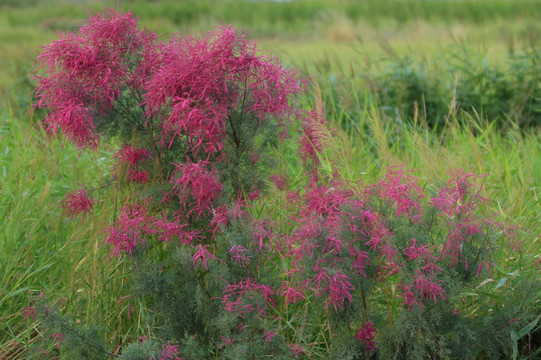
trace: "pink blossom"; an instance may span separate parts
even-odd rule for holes
[[[327,246],[324,250],[324,252],[329,252],[333,253],[337,255],[341,255],[344,244],[340,238],[338,237],[333,236],[329,236],[326,238],[327,242]]]
[[[239,190],[236,201],[234,199],[232,206],[229,211],[229,215],[231,219],[233,222],[240,219],[246,218],[250,218],[250,216],[246,210],[247,206],[247,202],[241,191]]]
[[[418,246],[416,239],[412,238],[410,247],[404,249],[403,253],[406,255],[408,261],[414,261],[418,259],[421,260],[421,270],[423,274],[428,275],[433,275],[437,273],[442,271],[442,268],[434,262],[439,259],[431,253],[433,252],[429,248],[424,245]]]
[[[348,204],[352,204],[352,198],[355,196],[353,192],[344,188],[340,183],[335,183],[330,187],[319,185],[316,182],[312,181],[304,196],[305,204],[301,210],[301,215],[305,216],[313,214],[324,215],[328,216],[336,221],[340,221],[342,213],[341,210],[344,205]]]
[[[278,333],[264,329],[263,331],[264,333],[263,338],[265,342],[269,342],[269,344],[272,340],[272,338],[278,335]]]
[[[147,171],[142,170],[136,171],[130,170],[127,175],[129,180],[136,183],[143,184],[147,183],[149,180],[149,172]]]
[[[441,189],[436,197],[432,198],[431,203],[436,209],[441,211],[441,215],[446,221],[450,229],[446,242],[441,252],[441,259],[450,258],[449,267],[454,267],[460,262],[464,263],[466,269],[468,265],[463,258],[462,251],[463,243],[472,241],[475,235],[485,233],[484,227],[490,228],[500,226],[490,219],[480,219],[475,216],[475,212],[481,204],[485,204],[488,200],[480,195],[481,190],[481,186],[476,183],[476,180],[481,177],[458,170],[450,172],[451,178],[447,183],[446,186]],[[484,268],[488,270],[490,275],[490,264],[484,260],[478,266],[476,277],[479,276],[480,271]]]
[[[50,110],[42,122],[49,133],[56,134],[61,131],[80,148],[96,148],[99,138],[95,131],[95,120],[108,116],[121,94],[120,89],[128,84],[136,88],[142,84],[150,69],[155,67],[160,58],[158,54],[160,47],[156,35],[145,30],[138,30],[136,21],[129,12],[124,15],[108,8],[103,14],[95,13],[76,33],[60,33],[60,39],[44,47],[44,51],[38,56],[36,71],[41,70],[47,75],[34,77],[38,82],[35,92],[37,100],[34,106],[38,108],[45,108]],[[135,57],[144,60],[134,63],[131,59]]]
[[[222,346],[222,348],[228,345],[233,344],[234,344],[235,338],[234,340],[234,336],[230,338],[227,338],[222,336],[221,338],[222,340],[221,348]]]
[[[30,317],[33,321],[35,318],[36,314],[36,310],[34,306],[32,305],[28,305],[30,306],[24,307],[21,311],[21,312],[24,316],[24,319],[22,319],[26,322]]]
[[[344,274],[339,270],[331,277],[329,282],[328,289],[329,293],[327,303],[326,301],[325,308],[330,304],[332,304],[336,312],[339,308],[343,310],[346,299],[349,300],[350,305],[353,301],[353,297],[351,293],[354,289],[354,286],[349,282],[350,278]]]
[[[143,184],[148,182],[150,177],[150,173],[148,170],[144,170],[138,169],[138,164],[147,160],[150,158],[151,154],[147,149],[141,148],[135,148],[129,145],[125,145],[117,152],[116,156],[121,163],[127,164],[127,179],[132,182]]]
[[[162,130],[163,146],[169,147],[175,139],[184,139],[193,153],[213,154],[223,149],[223,142],[226,136],[226,122],[230,109],[237,109],[240,103],[245,103],[241,111],[251,114],[264,121],[270,116],[277,118],[279,125],[289,117],[292,108],[289,102],[295,94],[300,91],[301,82],[295,73],[282,68],[275,59],[258,55],[254,44],[246,41],[244,34],[238,34],[236,30],[230,27],[223,27],[200,38],[186,34],[172,38],[162,51],[163,64],[146,84],[145,102],[148,117],[167,114],[160,125]],[[247,98],[247,102],[240,101]]]
[[[474,180],[481,177],[470,173],[465,173],[460,170],[450,172],[451,179],[447,183],[446,187],[442,188],[437,196],[431,199],[432,205],[437,209],[450,216],[456,216],[459,214],[469,217],[473,210],[481,203],[488,201],[488,200],[480,195],[481,187],[475,184]]]
[[[118,299],[116,302],[117,306],[119,304],[126,299],[130,298],[132,296],[130,295],[126,295],[128,296],[124,296]]]
[[[259,221],[254,221],[254,228],[253,232],[252,237],[255,241],[256,245],[260,251],[262,249],[266,246],[265,244],[265,240],[267,239],[271,239],[273,238],[273,234],[267,227],[265,222]]]
[[[314,268],[314,271],[316,271],[316,275],[311,279],[310,278],[309,282],[313,287],[317,297],[326,290],[328,289],[328,285],[331,279],[326,268],[319,267],[319,260],[317,264]]]
[[[138,339],[141,343],[143,343],[147,341],[148,339],[148,335],[143,335],[145,336],[139,336]]]
[[[84,218],[86,214],[91,212],[94,204],[95,203],[92,197],[90,197],[85,189],[80,189],[74,191],[67,194],[65,198],[62,202],[62,206],[65,210],[67,214],[69,214],[71,218],[75,218],[82,213]]]
[[[60,348],[60,345],[61,341],[67,336],[63,333],[55,333],[51,335],[50,334],[50,338],[52,338],[56,339],[56,347],[59,348]]]
[[[414,305],[416,305],[421,308],[423,306],[421,302],[419,301],[414,293],[411,288],[413,286],[409,285],[400,284],[398,287],[399,290],[401,290],[403,299],[404,299],[403,305],[406,305],[410,311],[412,309]]]
[[[260,194],[259,190],[255,189],[256,190],[252,191],[248,194],[248,198],[253,201],[254,200],[258,199],[259,198],[261,194]]]
[[[160,360],[167,360],[171,359],[176,360],[184,360],[184,359],[177,356],[175,356],[179,354],[179,345],[171,345],[169,341],[166,345],[162,345],[162,349],[163,350],[159,351],[161,355]]]
[[[397,170],[389,171],[380,182],[370,187],[374,195],[386,200],[391,204],[395,206],[395,215],[399,216],[403,215],[418,223],[423,213],[418,200],[422,197],[422,192],[417,184],[418,178],[413,177],[406,174],[400,166]]]
[[[192,259],[194,267],[201,263],[203,267],[207,270],[208,270],[207,263],[208,259],[215,259],[216,257],[211,253],[207,250],[209,246],[210,245],[204,245],[199,244],[195,253]]]
[[[229,220],[227,208],[220,206],[212,209],[212,219],[210,223],[210,230],[214,236],[217,231],[222,227],[226,226]]]
[[[158,240],[164,242],[169,242],[173,240],[179,240],[183,244],[192,244],[192,239],[187,230],[186,231],[187,224],[183,222],[179,219],[175,221],[169,221],[164,211],[163,218],[158,218],[153,220],[151,229],[149,230],[149,234],[154,234],[159,235]]]
[[[363,228],[361,233],[364,237],[368,237],[368,240],[364,244],[372,250],[379,250],[382,246],[386,244],[386,239],[391,236],[391,232],[388,227],[380,216],[370,211],[361,211],[360,218],[362,222]]]
[[[201,241],[203,238],[202,233],[201,235],[201,230],[197,229],[195,229],[190,231],[186,231],[182,233],[181,243],[186,244],[192,244],[195,242]]]
[[[353,260],[351,266],[355,271],[357,274],[366,277],[365,266],[370,265],[372,264],[368,261],[369,257],[369,256],[367,252],[358,250],[358,249],[353,248],[351,249],[350,250],[350,256]]]
[[[377,350],[376,343],[374,340],[376,330],[373,323],[369,322],[364,322],[366,323],[361,324],[358,329],[357,334],[354,335],[356,339],[360,340],[363,344],[369,353],[373,352]]]
[[[288,347],[293,353],[295,358],[299,358],[304,352],[303,348],[300,345],[296,344],[289,344]]]
[[[305,298],[304,291],[299,287],[289,286],[285,281],[280,288],[282,297],[285,297],[287,303],[290,304],[295,304],[297,301],[302,300]]]
[[[210,162],[200,161],[196,163],[190,162],[186,164],[181,163],[175,164],[176,168],[171,177],[170,181],[173,185],[173,192],[178,196],[180,204],[186,207],[189,214],[196,213],[198,217],[204,214],[206,215],[210,213],[214,200],[220,196],[222,190],[222,186],[215,171],[206,169],[210,166]]]
[[[308,258],[313,258],[314,251],[317,246],[308,238],[302,238],[298,239],[297,233],[288,243],[289,248],[288,254],[292,259],[294,268],[298,269],[299,264],[302,263],[302,260]],[[302,242],[299,244],[295,243],[297,240]]]
[[[275,302],[274,298],[275,293],[271,286],[256,283],[248,278],[246,278],[237,283],[228,284],[223,291],[221,300],[225,310],[235,313],[240,316],[243,316],[244,314],[251,313],[256,310],[259,314],[264,316],[265,312],[268,307],[267,303],[274,304]],[[257,301],[256,294],[261,295],[263,302]]]
[[[433,300],[436,304],[438,296],[442,300],[446,300],[445,292],[439,284],[443,281],[432,281],[433,279],[428,278],[424,275],[420,273],[416,273],[414,277],[413,284],[414,287],[420,295],[420,299],[422,300],[425,298]]]
[[[249,259],[247,255],[248,251],[249,250],[240,245],[233,245],[229,251],[226,253],[229,253],[232,261],[237,263],[240,267],[244,267],[249,263]]]
[[[141,162],[143,162],[150,158],[150,153],[147,149],[141,148],[135,148],[129,145],[125,145],[118,151],[117,155],[120,159],[120,161],[131,165],[135,166]]]
[[[135,203],[124,205],[121,209],[121,213],[117,222],[119,223],[120,227],[126,230],[140,229],[143,231],[148,231],[149,224],[152,220],[147,211],[145,204]]]
[[[483,268],[484,268],[488,271],[488,275],[490,278],[491,274],[491,263],[487,263],[486,261],[482,260],[481,260],[478,266],[476,274],[476,277],[480,277],[479,276]]]
[[[110,255],[118,256],[122,253],[127,253],[131,255],[138,243],[140,238],[140,234],[139,231],[119,231],[113,227],[108,228],[109,236],[105,240],[105,242],[111,244],[113,248]]]
[[[250,158],[253,164],[256,164],[259,160],[261,157],[258,153],[254,151],[250,156]]]
[[[298,188],[296,192],[290,191],[287,192],[286,196],[287,200],[293,204],[297,204],[298,203],[300,198],[299,192]]]
[[[301,219],[299,228],[294,232],[294,237],[301,239],[313,239],[318,237],[323,231],[322,225],[318,217],[313,216],[309,216]]]
[[[405,248],[403,252],[406,256],[408,261],[413,261],[420,257],[423,257],[430,256],[430,251],[424,245],[420,246],[417,246],[417,242],[413,237],[411,240],[411,246],[407,248]]]
[[[272,180],[276,187],[276,188],[282,191],[284,191],[287,187],[287,178],[284,176],[276,174],[274,174],[270,176],[271,182]]]
[[[140,204],[135,203],[133,204],[128,204],[121,208],[121,213],[114,226],[110,227],[106,230],[109,234],[105,241],[113,246],[111,255],[116,256],[123,252],[126,253],[131,254],[133,250],[142,240],[143,233],[150,233],[150,228],[151,218],[147,213],[145,206]]]
[[[449,224],[450,228],[449,234],[442,250],[442,259],[449,257],[451,258],[449,265],[450,268],[455,267],[458,263],[462,261],[463,257],[462,252],[462,242],[466,240],[461,233],[458,227],[453,224]]]
[[[385,259],[386,263],[397,263],[398,256],[399,252],[398,248],[390,243],[386,243],[385,245],[381,246],[380,251],[380,253],[381,257]]]
[[[55,111],[47,114],[42,122],[48,134],[58,135],[61,129],[63,134],[70,140],[75,143],[78,149],[83,149],[87,148],[96,149],[99,143],[99,139],[97,135],[94,131],[94,127],[92,116],[88,108],[83,105],[79,100],[68,99],[63,102],[55,105]]]

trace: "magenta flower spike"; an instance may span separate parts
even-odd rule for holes
[[[95,202],[93,198],[89,196],[88,192],[84,189],[80,189],[74,191],[67,194],[65,198],[62,202],[62,206],[67,214],[72,218],[76,217],[80,214],[82,214],[83,218],[92,211],[93,206]]]

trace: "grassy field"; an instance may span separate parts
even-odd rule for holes
[[[145,27],[158,28],[166,35],[178,28],[205,32],[220,23],[231,23],[248,31],[263,51],[276,54],[286,65],[299,68],[318,83],[329,122],[341,131],[330,139],[322,155],[324,168],[351,183],[373,183],[388,167],[402,164],[406,169],[414,169],[427,193],[434,190],[427,185],[444,181],[452,168],[485,175],[483,195],[493,200],[489,210],[518,228],[520,251],[505,249],[496,260],[503,272],[494,276],[494,282],[516,269],[512,276],[536,273],[535,260],[541,258],[541,122],[533,120],[539,111],[539,64],[541,3],[534,1],[461,1],[458,7],[454,1],[340,1],[244,2],[222,1],[132,1],[120,1],[121,9],[132,9]],[[112,350],[148,332],[140,310],[116,301],[129,294],[131,283],[122,259],[108,258],[108,250],[103,244],[103,229],[116,216],[119,194],[101,180],[110,172],[115,143],[106,143],[96,152],[80,152],[60,139],[49,139],[37,126],[37,116],[29,113],[34,83],[30,71],[39,47],[54,40],[56,31],[73,30],[86,16],[84,8],[99,9],[104,5],[116,7],[116,1],[89,2],[49,1],[4,1],[0,6],[0,219],[0,360],[24,358],[24,349],[40,336],[39,323],[24,322],[21,309],[28,305],[29,296],[41,293],[80,324],[99,324]],[[65,194],[79,184],[99,187],[104,199],[84,221],[65,218],[59,205]],[[279,171],[294,179],[304,172],[296,158],[297,146],[295,136],[277,149],[276,157],[282,160]],[[267,213],[278,212],[287,199],[270,195],[261,205]],[[476,109],[461,101],[456,89],[464,89],[467,98],[479,97]],[[314,105],[315,95],[306,93],[300,101],[307,108]],[[443,119],[435,128],[427,126],[432,117]],[[512,92],[493,92],[495,85],[503,88]],[[435,92],[433,111],[427,101]],[[524,90],[519,83],[533,84]],[[494,109],[504,103],[504,111]],[[461,61],[454,55],[465,54]],[[412,84],[421,88],[411,90]]]
[[[166,36],[172,32],[188,29],[192,32],[207,31],[220,24],[231,24],[248,32],[263,51],[273,53],[292,66],[310,66],[315,62],[330,60],[334,66],[357,67],[380,60],[384,56],[413,56],[417,58],[434,60],[438,55],[456,46],[468,46],[486,58],[489,64],[500,64],[510,54],[537,43],[541,35],[541,28],[537,22],[540,5],[533,1],[465,1],[455,7],[452,1],[440,1],[406,2],[394,0],[376,1],[363,1],[361,5],[348,1],[326,2],[298,0],[284,3],[241,1],[219,1],[212,3],[204,1],[157,2],[129,1],[120,2],[120,10],[131,10],[141,18],[140,23],[150,29],[157,29]],[[33,1],[2,2],[0,16],[0,94],[4,100],[15,95],[24,98],[30,88],[29,73],[39,47],[54,40],[57,32],[73,30],[87,15],[87,11],[94,11],[106,6],[116,8],[116,1],[57,1],[58,6],[51,7],[48,2]],[[24,99],[18,99],[19,105]]]

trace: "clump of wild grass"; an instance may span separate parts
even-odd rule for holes
[[[324,90],[327,105],[333,113],[333,117],[341,118],[346,130],[358,123],[358,116],[373,103],[377,104],[380,114],[393,122],[408,124],[423,122],[430,128],[440,129],[457,120],[460,124],[468,123],[470,117],[481,119],[489,124],[494,123],[501,128],[507,128],[512,123],[523,129],[541,126],[541,91],[538,84],[541,80],[539,69],[540,51],[536,48],[531,48],[521,54],[511,54],[502,65],[488,65],[486,60],[480,54],[463,47],[444,54],[438,65],[432,66],[424,62],[415,60],[411,57],[389,57],[383,60],[383,71],[369,70],[355,70],[353,78],[349,74],[335,74],[331,80],[323,79],[320,82]],[[345,96],[352,94],[366,93],[361,98],[371,97],[367,104],[359,101],[359,94],[353,101]]]

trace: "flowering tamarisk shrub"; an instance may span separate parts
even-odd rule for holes
[[[206,161],[207,171],[212,172],[230,170],[221,179],[235,190],[251,190],[238,167],[258,168],[259,163],[242,155],[256,155],[262,153],[260,147],[265,134],[276,132],[282,137],[286,135],[285,125],[294,111],[292,106],[293,96],[299,92],[303,82],[293,71],[283,68],[276,59],[260,55],[253,44],[231,27],[223,27],[200,38],[189,34],[175,35],[166,44],[153,32],[138,29],[136,20],[131,13],[122,14],[106,9],[103,14],[95,14],[75,33],[61,33],[61,39],[47,45],[37,59],[36,107],[50,110],[42,122],[49,133],[56,134],[61,132],[81,149],[97,147],[101,136],[119,137],[122,146],[118,160],[129,165],[129,180],[141,183],[152,181],[172,181],[171,176],[179,163]],[[248,131],[252,136],[242,136]]]
[[[286,124],[295,111],[294,95],[299,93],[304,82],[294,71],[283,68],[276,59],[260,55],[254,44],[231,27],[223,27],[201,37],[185,34],[173,35],[166,44],[155,33],[137,28],[137,22],[130,12],[122,14],[110,9],[93,15],[77,32],[60,34],[60,39],[45,47],[37,60],[36,108],[48,109],[42,123],[50,134],[62,133],[81,149],[96,148],[101,137],[118,138],[121,148],[116,156],[118,182],[145,185],[155,208],[168,208],[152,212],[153,218],[141,219],[135,225],[145,225],[136,231],[126,216],[120,218],[107,241],[114,244],[115,248],[131,249],[141,238],[141,234],[157,234],[173,220],[178,226],[174,232],[178,236],[208,227],[211,213],[220,203],[241,194],[249,194],[253,198],[265,185],[263,170],[270,158],[260,156],[277,138],[286,136]],[[169,227],[160,237],[170,239],[173,229]],[[66,203],[75,199],[72,195]]]
[[[324,149],[324,133],[327,123],[319,111],[297,112],[294,96],[302,90],[303,81],[294,71],[285,69],[275,59],[260,55],[254,45],[230,26],[199,37],[188,34],[174,35],[167,43],[148,30],[139,30],[132,15],[108,10],[94,15],[75,33],[63,34],[38,57],[37,107],[50,110],[42,123],[51,134],[62,133],[81,149],[97,147],[102,136],[117,139],[121,146],[116,155],[115,179],[118,186],[136,190],[136,197],[124,202],[105,234],[112,256],[125,256],[133,262],[133,297],[144,303],[150,339],[144,338],[125,346],[119,359],[239,359],[272,358],[401,359],[496,357],[509,356],[509,333],[520,315],[512,312],[511,300],[499,307],[488,300],[478,306],[491,310],[491,315],[476,319],[469,293],[494,271],[493,253],[503,233],[502,226],[480,215],[486,200],[481,195],[477,176],[457,171],[438,193],[427,201],[416,177],[401,168],[392,168],[378,183],[355,189],[318,171],[319,155]],[[272,146],[287,134],[287,126],[293,115],[304,123],[298,154],[308,170],[306,186],[287,195],[289,207],[283,220],[256,218],[252,200],[265,195]],[[109,352],[94,330],[83,331],[43,305],[38,309],[25,307],[24,316],[41,316],[52,329],[56,345],[70,347],[64,354],[78,352],[80,358],[101,358]],[[88,193],[71,193],[64,207],[85,213],[90,211]],[[286,177],[268,176],[279,192],[288,190]]]
[[[139,190],[139,198],[123,204],[115,222],[107,229],[105,242],[111,246],[111,256],[127,254],[135,260],[142,273],[149,274],[154,268],[151,257],[153,247],[165,242],[180,253],[164,261],[159,267],[175,272],[179,265],[169,268],[166,263],[180,254],[188,256],[192,279],[202,284],[207,281],[202,274],[210,270],[213,262],[218,261],[212,241],[217,235],[218,230],[232,220],[238,220],[245,215],[242,209],[246,198],[256,198],[266,185],[265,170],[271,158],[265,155],[278,140],[287,136],[286,125],[296,112],[295,97],[301,90],[305,82],[295,71],[286,69],[274,58],[261,55],[253,43],[232,27],[222,27],[198,37],[189,33],[174,35],[166,42],[154,33],[137,27],[137,21],[130,12],[123,14],[107,8],[103,13],[91,14],[89,20],[74,33],[63,33],[38,56],[36,70],[35,108],[48,110],[42,124],[50,135],[62,134],[80,149],[96,149],[103,137],[115,139],[121,144],[116,157],[115,178],[119,186],[132,186]],[[184,311],[189,318],[172,327],[177,343],[187,334],[193,334],[197,342],[208,338],[206,324],[192,313]],[[88,213],[93,202],[88,193],[75,192],[67,196],[64,206],[70,214]],[[238,282],[240,288],[229,295],[237,301],[246,293],[260,292],[265,288],[246,279]],[[235,261],[246,265],[252,262],[241,247],[237,247]],[[187,282],[183,280],[171,288]],[[193,300],[193,292],[186,295]]]

